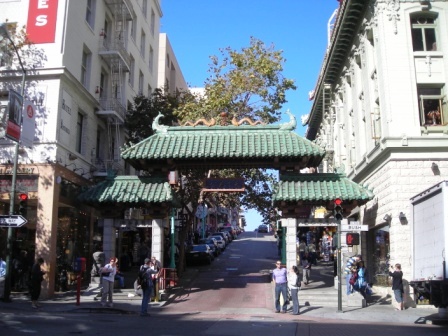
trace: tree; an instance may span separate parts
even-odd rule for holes
[[[175,114],[179,119],[184,121],[202,118],[219,118],[220,112],[225,112],[239,119],[247,117],[267,123],[272,123],[280,120],[280,109],[286,101],[286,91],[296,89],[294,81],[283,77],[282,73],[285,60],[282,55],[282,51],[275,51],[273,45],[268,47],[261,41],[251,36],[250,46],[238,52],[230,48],[220,49],[221,57],[215,56],[210,56],[211,62],[209,71],[210,75],[205,84],[205,94],[197,99],[188,101],[176,109]]]
[[[154,90],[150,97],[140,95],[135,97],[132,105],[128,107],[128,110],[125,121],[125,126],[129,131],[129,141],[132,143],[137,143],[151,136],[154,132],[151,127],[154,119],[160,112],[164,115],[163,123],[167,125],[171,125],[175,123],[176,119],[173,113],[174,109],[177,108],[182,99],[182,93],[178,93],[173,95],[168,93],[166,90],[158,88]]]
[[[205,91],[203,95],[187,101],[177,107],[174,113],[180,120],[184,121],[202,118],[214,118],[220,121],[222,112],[226,112],[230,119],[234,116],[237,120],[247,117],[255,121],[259,120],[269,124],[280,120],[280,110],[286,101],[286,91],[296,89],[294,81],[286,78],[282,75],[284,60],[281,51],[276,51],[273,45],[267,46],[261,41],[251,36],[249,47],[236,51],[230,48],[220,49],[221,57],[211,55],[210,75],[205,84]],[[270,171],[263,169],[244,169],[242,170],[223,170],[211,172],[212,177],[241,177],[245,178],[246,191],[240,194],[225,194],[213,195],[219,200],[220,204],[232,206],[237,205],[247,209],[255,209],[263,216],[263,223],[270,224],[278,219],[272,208],[272,191],[277,179]]]

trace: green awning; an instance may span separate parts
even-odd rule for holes
[[[78,196],[78,200],[84,203],[91,204],[105,204],[116,203],[139,204],[173,202],[173,194],[170,186],[166,179],[149,177],[127,176],[116,176],[105,180],[83,192]]]
[[[374,195],[371,191],[363,187],[352,181],[343,175],[330,173],[315,173],[311,174],[307,174],[285,175],[281,176],[279,183],[273,195],[273,202],[295,202],[299,201],[310,202],[320,202],[324,203],[339,198],[345,201],[357,201],[359,205],[364,204],[373,199]]]

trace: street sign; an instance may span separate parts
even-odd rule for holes
[[[23,216],[17,215],[0,215],[0,227],[8,227],[17,228],[22,226],[27,223],[27,221]]]
[[[359,223],[353,222],[347,225],[341,225],[341,230],[344,231],[367,231],[369,230],[368,225],[361,225]]]
[[[208,213],[208,208],[205,206],[201,204],[199,206],[198,204],[197,210],[195,214],[196,217],[200,219],[206,217]]]

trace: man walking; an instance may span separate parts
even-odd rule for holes
[[[280,293],[283,297],[282,313],[286,313],[287,307],[288,298],[287,291],[287,273],[286,268],[281,268],[281,261],[276,261],[276,267],[273,271],[273,280],[275,284],[275,312],[280,314]]]
[[[138,284],[137,289],[142,289],[142,299],[140,316],[150,316],[148,313],[148,305],[151,294],[153,290],[153,286],[152,275],[158,273],[151,265],[151,261],[148,257],[144,260],[144,264],[140,268],[138,278]]]

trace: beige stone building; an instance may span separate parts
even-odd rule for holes
[[[377,0],[340,0],[340,6],[329,24],[331,28],[327,50],[313,95],[314,100],[310,114],[303,119],[307,128],[306,137],[318,144],[327,151],[327,155],[319,171],[344,171],[348,178],[371,189],[375,195],[375,199],[351,212],[350,217],[369,227],[369,232],[362,232],[360,251],[367,263],[370,274],[370,281],[379,287],[389,288],[387,273],[389,264],[401,263],[405,279],[409,281],[421,275],[413,274],[414,248],[417,243],[412,235],[413,221],[411,214],[411,198],[448,177],[448,110],[446,101],[448,77],[448,1]],[[356,252],[345,250],[348,254]]]
[[[33,45],[32,49],[18,48],[26,73],[24,97],[35,104],[35,128],[32,147],[19,145],[16,193],[28,193],[27,216],[28,224],[13,231],[13,255],[26,250],[31,263],[34,257],[43,257],[48,274],[42,296],[49,297],[57,288],[58,267],[66,263],[69,268],[77,257],[85,257],[89,266],[94,244],[103,244],[102,215],[94,209],[78,203],[76,197],[84,187],[100,182],[110,172],[120,175],[132,175],[138,173],[120,158],[120,149],[126,141],[124,123],[127,107],[138,94],[149,95],[158,85],[158,70],[161,5],[160,0],[106,0],[64,1],[60,0],[46,3],[24,1],[0,2],[0,22],[7,22],[11,31],[19,31],[23,25]],[[0,141],[0,213],[9,214],[13,162],[16,156],[13,142],[3,137]],[[12,52],[12,64],[3,61],[0,68],[0,90],[2,107],[6,107],[10,88],[20,93],[23,72],[16,56]],[[162,37],[164,53],[169,53],[171,74],[175,73],[175,78],[169,77],[173,88],[186,86],[181,72],[165,33]],[[115,243],[116,233],[112,226],[106,235],[110,238],[104,246],[106,256],[122,255]],[[0,254],[6,254],[6,229],[0,228]],[[150,228],[142,228],[139,236],[151,236]],[[11,35],[17,44],[17,34]]]

